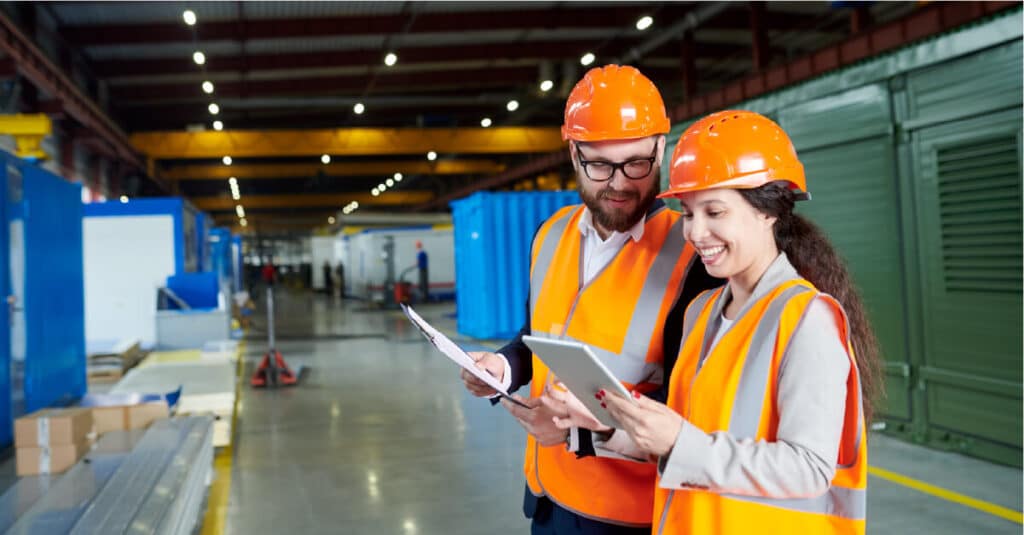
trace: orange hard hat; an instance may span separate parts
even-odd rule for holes
[[[592,69],[575,85],[567,100],[562,135],[563,139],[583,142],[640,138],[667,133],[670,129],[670,124],[661,95],[653,83],[635,68],[628,66],[609,65]]]
[[[774,181],[785,181],[797,195],[798,200],[809,199],[804,170],[790,139],[781,127],[763,115],[749,111],[728,110],[712,114],[697,121],[683,133],[674,151],[670,165],[669,188],[658,197],[673,197],[684,193],[715,188],[754,189]]]

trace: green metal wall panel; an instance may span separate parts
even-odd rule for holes
[[[880,413],[907,422],[912,418],[911,385],[906,372],[909,368],[905,316],[906,308],[900,239],[891,239],[901,235],[895,161],[890,98],[887,88],[878,83],[787,108],[778,112],[778,120],[791,137],[804,165],[813,199],[798,206],[799,211],[819,224],[846,260],[865,302],[886,362],[885,396]]]
[[[1007,453],[996,459],[1019,466],[1022,430],[1022,307],[1021,192],[1021,115],[1019,102],[1014,109],[928,127],[912,133],[915,163],[914,181],[920,255],[924,341],[919,385],[926,405],[927,439],[950,442],[951,447],[969,448],[969,440],[984,439],[1004,448]]]
[[[881,411],[890,431],[909,439],[1021,466],[1021,324],[1021,174],[1022,12],[1018,10],[735,106],[774,117],[791,135],[806,169],[814,200],[797,208],[818,223],[845,257],[866,301],[886,362],[886,397]],[[661,182],[667,187],[669,158],[680,133],[696,118],[674,125],[668,141]]]
[[[909,97],[909,116],[902,124],[903,129],[912,129],[934,124],[973,116],[995,110],[1014,108],[1019,109],[1021,101],[1022,79],[1024,72],[1022,65],[1022,41],[1018,40],[1008,44],[979,52],[964,58],[911,73],[906,79]]]

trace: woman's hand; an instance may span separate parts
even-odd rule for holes
[[[605,432],[611,429],[600,422],[574,394],[567,390],[563,384],[553,377],[545,386],[544,392],[540,399],[541,403],[560,416],[553,417],[554,424],[561,429],[567,429],[574,427],[589,429],[593,431]]]
[[[630,436],[638,447],[650,454],[658,456],[665,456],[670,452],[676,441],[683,424],[683,418],[672,409],[637,392],[633,393],[634,401],[615,393],[602,390],[597,394],[610,414]]]

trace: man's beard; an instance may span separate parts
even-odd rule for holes
[[[644,192],[630,191],[613,191],[609,185],[592,196],[582,187],[578,188],[583,202],[591,212],[594,222],[601,227],[609,231],[626,232],[645,216],[650,209],[656,199],[659,181],[655,180],[648,191]],[[605,211],[602,207],[600,201],[609,195],[620,200],[628,199],[633,200],[639,200],[634,211],[629,213],[624,213],[620,211]]]

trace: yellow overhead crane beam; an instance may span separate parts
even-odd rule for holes
[[[505,170],[505,166],[489,160],[468,160],[416,161],[334,162],[327,165],[316,163],[246,164],[227,166],[218,164],[208,165],[187,165],[172,167],[162,173],[162,178],[176,180],[226,180],[231,177],[236,177],[240,180],[249,179],[267,179],[315,176],[321,172],[328,176],[390,176],[396,172],[411,175],[431,174],[436,175],[452,175],[495,174]]]
[[[11,115],[0,115],[0,134],[13,136],[16,143],[18,157],[28,159],[44,160],[49,157],[41,148],[42,139],[52,132],[52,124],[50,118],[44,114],[13,114]]]
[[[134,147],[154,159],[176,159],[268,157],[293,157],[329,155],[338,156],[399,155],[437,153],[481,154],[540,153],[557,151],[565,146],[559,129],[548,127],[497,127],[492,128],[357,128],[311,130],[223,131],[189,132],[150,132],[131,134],[131,141]]]
[[[191,197],[190,200],[198,210],[209,212],[234,210],[236,205],[241,205],[247,210],[265,208],[293,208],[334,207],[339,210],[351,201],[357,201],[361,206],[382,205],[386,206],[403,205],[407,206],[429,201],[435,195],[430,191],[389,191],[376,197],[369,193],[325,194],[252,195],[243,197],[238,202],[227,196],[199,197]]]

